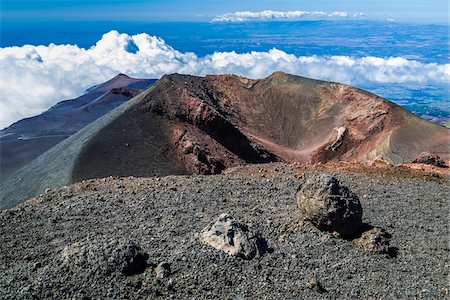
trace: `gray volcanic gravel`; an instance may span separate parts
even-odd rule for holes
[[[383,228],[392,235],[390,254],[371,254],[330,233],[322,232],[298,219],[295,193],[302,179],[297,170],[281,164],[270,164],[237,169],[229,174],[209,176],[171,176],[159,178],[110,178],[86,181],[56,190],[51,190],[14,208],[0,212],[0,299],[150,299],[154,298],[197,299],[448,299],[448,233],[448,202],[450,191],[448,184],[411,178],[399,178],[334,172],[335,176],[359,196],[364,211],[363,222]],[[222,213],[230,213],[267,241],[266,253],[250,260],[233,257],[200,242],[198,235],[202,229]],[[141,260],[148,255],[147,264]]]

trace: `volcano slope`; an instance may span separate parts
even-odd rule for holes
[[[395,163],[409,162],[425,150],[448,160],[449,130],[419,118],[396,105],[372,94],[346,85],[319,81],[277,72],[262,80],[253,80],[234,75],[221,75],[201,77],[175,74],[165,76],[141,94],[85,127],[44,154],[0,185],[1,208],[10,207],[42,192],[47,188],[56,188],[83,180],[111,176],[137,176],[141,177],[177,174],[216,174],[227,168],[248,163],[261,163],[275,161],[296,161],[309,164],[339,161],[364,161],[380,158]]]
[[[0,141],[1,145],[0,150],[0,179],[5,179],[18,170],[49,149],[88,124],[100,117],[109,111],[122,104],[135,96],[157,80],[131,78],[123,74],[118,75],[105,83],[93,87],[87,90],[85,94],[75,99],[62,101],[58,103],[43,113],[39,115],[21,120],[0,131]]]

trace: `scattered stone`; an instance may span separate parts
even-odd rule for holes
[[[143,290],[142,288],[142,293],[149,296],[158,297],[162,295],[160,291],[154,288],[144,288]]]
[[[170,263],[163,262],[159,264],[158,265],[155,269],[156,277],[160,279],[168,277],[171,273]]]
[[[252,213],[256,214],[256,215],[264,213],[263,212],[263,211],[259,206],[255,206],[251,209]]]
[[[306,177],[305,182],[301,184],[297,191],[296,197],[297,199],[297,206],[304,220],[308,220],[322,231],[337,232],[341,237],[346,238],[353,237],[359,233],[362,223],[362,217],[363,211],[358,196],[346,187],[340,184],[336,178],[328,174],[312,174]]]
[[[127,281],[126,279],[126,284],[129,286],[133,287],[137,289],[140,289],[142,287],[143,283],[143,281],[139,278],[131,276],[130,278],[129,276]]]
[[[27,261],[31,261],[33,258],[34,257],[30,254],[26,254],[22,259],[22,260]]]
[[[271,299],[337,299],[368,298],[388,299],[395,295],[405,298],[424,298],[447,299],[448,278],[446,274],[448,253],[446,249],[448,219],[446,205],[450,195],[450,185],[415,178],[392,177],[386,172],[367,175],[332,169],[339,181],[358,194],[366,214],[363,221],[382,227],[392,235],[388,254],[369,254],[349,241],[337,239],[332,232],[319,232],[312,222],[298,220],[295,199],[298,185],[309,177],[310,169],[297,168],[280,175],[269,176],[264,180],[249,175],[261,166],[252,165],[241,169],[239,174],[212,176],[174,176],[155,178],[109,178],[78,183],[60,190],[54,190],[50,201],[41,201],[46,196],[40,196],[13,210],[0,210],[0,270],[0,299],[155,299],[162,294],[161,299],[240,299],[244,298]],[[231,256],[202,243],[192,233],[198,233],[226,211],[269,242],[268,255],[247,260]],[[112,263],[102,257],[115,257],[113,253],[129,240],[137,242],[149,256],[144,273],[125,277],[118,269],[108,276],[104,276],[99,265]],[[71,247],[76,241],[87,248],[83,254],[71,255],[68,263],[63,263],[61,255],[65,246]],[[162,279],[156,277],[155,269],[160,262],[170,263],[171,275]],[[329,292],[320,293],[313,284],[309,288],[307,280],[313,277]],[[294,177],[300,170],[306,172],[306,177],[301,180]],[[251,212],[252,207],[259,207],[265,212],[256,215]],[[56,227],[46,221],[52,218],[59,220]],[[43,264],[35,271],[31,271],[36,262]],[[363,224],[364,231],[374,228]],[[280,164],[267,165],[271,170]],[[170,187],[177,187],[177,192],[171,191]],[[106,200],[98,201],[98,194]],[[422,294],[422,289],[428,289],[427,294]],[[366,201],[361,197],[368,195]]]
[[[174,282],[176,281],[172,278],[168,280],[166,286],[167,290],[170,291],[174,291],[175,289],[176,282]]]
[[[391,235],[381,228],[376,227],[372,229],[364,232],[363,232],[361,236],[353,241],[355,245],[362,248],[366,251],[372,253],[381,254],[385,254],[389,252],[389,247]]]
[[[313,277],[308,280],[308,286],[309,288],[318,292],[321,293],[327,292],[327,291],[317,279]]]
[[[221,250],[230,255],[240,257],[246,259],[251,259],[260,254],[262,254],[261,243],[260,239],[253,233],[249,231],[248,227],[234,219],[230,214],[221,214],[218,219],[203,229],[200,235],[200,241],[216,249]]]
[[[95,241],[86,240],[74,243],[65,247],[61,254],[64,265],[70,268],[79,268],[88,269],[96,274],[107,276],[117,271],[126,276],[142,273],[147,266],[148,254],[142,251],[139,245],[132,241],[120,242],[116,240],[104,241]]]
[[[425,153],[421,153],[416,159],[411,162],[414,163],[425,164],[432,165],[438,167],[444,168],[448,168],[448,166],[446,165],[444,160],[442,159],[437,155],[424,152]]]
[[[34,263],[32,267],[32,271],[35,271],[43,266],[42,265],[40,262],[35,262],[37,263]]]

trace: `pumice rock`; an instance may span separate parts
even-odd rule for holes
[[[230,255],[240,257],[246,259],[251,259],[260,254],[262,254],[262,249],[260,249],[261,240],[256,235],[250,231],[246,225],[237,221],[230,214],[221,214],[219,218],[204,228],[200,234],[200,241],[205,244],[209,245]]]
[[[336,178],[328,174],[313,174],[306,177],[305,181],[299,187],[296,194],[297,206],[300,212],[302,219],[310,221],[322,231],[337,232],[342,238],[350,238],[355,236],[360,232],[362,224],[362,217],[363,211],[358,196],[346,187],[340,184]]]
[[[362,236],[352,241],[355,245],[362,248],[366,251],[371,253],[382,254],[389,252],[389,247],[391,235],[381,228],[375,227],[370,230],[363,232]]]

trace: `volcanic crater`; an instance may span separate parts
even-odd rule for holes
[[[285,162],[298,162],[304,164],[343,162],[364,162],[379,159],[396,164],[411,162],[424,152],[440,156],[444,161],[449,159],[448,147],[450,140],[449,130],[417,117],[399,106],[370,93],[346,85],[315,80],[277,72],[266,78],[255,80],[235,75],[210,75],[203,77],[176,74],[166,75],[146,90],[80,130],[51,149],[2,183],[0,187],[1,208],[10,207],[42,192],[47,188],[56,188],[83,180],[115,176],[131,176],[144,177],[189,174],[217,174],[228,168],[250,163]]]

